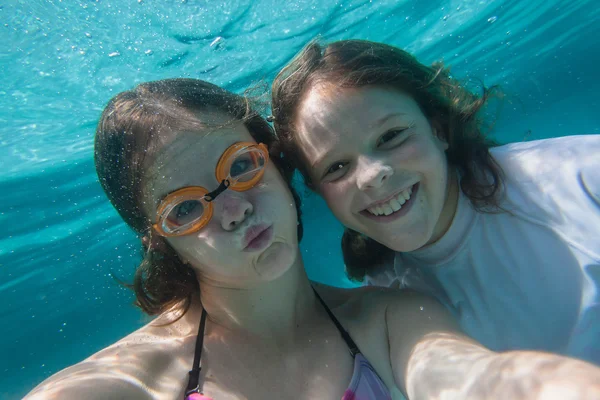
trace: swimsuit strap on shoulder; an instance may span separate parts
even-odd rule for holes
[[[201,368],[201,359],[206,321],[207,313],[203,308],[196,341],[195,352],[193,364],[193,368],[189,372],[189,377],[188,384],[185,391],[184,400],[211,400],[210,398],[203,395],[200,390],[199,383]]]
[[[316,296],[328,314],[339,331],[342,337],[346,343],[352,356],[355,357],[360,351],[358,347],[349,334],[341,324],[326,304],[317,292],[313,286],[313,290]]]

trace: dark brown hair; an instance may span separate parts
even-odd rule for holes
[[[250,133],[257,142],[266,144],[270,152],[270,158],[279,169],[293,194],[298,212],[298,240],[302,237],[300,198],[290,185],[294,168],[281,157],[281,149],[270,125],[250,107],[250,100],[204,81],[192,79],[169,79],[160,81],[143,83],[131,90],[120,93],[110,100],[103,112],[97,127],[95,139],[95,164],[100,183],[110,201],[122,218],[142,238],[143,260],[136,270],[132,287],[136,297],[136,305],[149,315],[155,315],[173,309],[182,311],[181,316],[188,309],[193,295],[199,291],[197,279],[192,269],[181,261],[177,254],[163,238],[151,232],[151,220],[144,210],[142,191],[147,179],[145,175],[149,162],[167,139],[182,131],[207,129],[207,125],[198,119],[200,111],[218,111],[232,117],[232,122],[242,121]]]
[[[297,110],[307,92],[312,88],[320,84],[345,88],[352,88],[373,85],[392,87],[410,94],[418,103],[426,117],[439,125],[442,136],[449,146],[446,152],[449,163],[457,168],[461,176],[460,188],[480,212],[498,209],[498,195],[502,182],[502,171],[490,155],[489,148],[497,144],[482,133],[483,122],[480,112],[492,94],[498,91],[496,87],[484,88],[480,96],[473,94],[451,76],[449,70],[440,63],[435,63],[430,67],[422,64],[411,54],[393,46],[361,40],[343,40],[323,46],[316,41],[309,43],[277,76],[272,87],[272,104],[275,129],[284,146],[285,155],[302,174],[307,185],[314,190],[306,164],[302,159],[301,152],[295,139]],[[370,267],[374,267],[373,258],[389,259],[392,250],[365,236],[347,228],[342,239],[342,248],[348,274],[352,279],[362,280]]]

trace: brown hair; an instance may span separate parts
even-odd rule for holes
[[[268,145],[271,160],[279,169],[293,194],[298,212],[298,239],[302,237],[300,198],[291,185],[293,167],[280,156],[281,152],[279,144],[270,126],[259,114],[252,110],[248,99],[204,81],[192,79],[169,79],[144,83],[131,90],[120,93],[110,100],[103,112],[97,127],[95,139],[95,164],[100,183],[110,201],[122,218],[142,238],[143,260],[136,270],[132,287],[136,297],[136,305],[149,315],[155,315],[171,309],[180,310],[182,315],[188,310],[193,295],[199,291],[197,278],[191,267],[183,263],[177,254],[163,238],[157,235],[151,235],[151,220],[144,210],[142,192],[146,179],[145,173],[149,162],[167,136],[186,130],[199,130],[207,127],[198,118],[198,111],[212,110],[222,112],[232,117],[232,122],[241,120],[256,141]]]
[[[305,94],[312,88],[320,84],[334,85],[341,88],[350,88],[374,85],[392,87],[410,94],[417,102],[428,119],[440,125],[443,138],[449,146],[446,152],[449,164],[457,167],[461,176],[460,188],[480,212],[498,209],[498,195],[502,182],[502,172],[489,153],[489,148],[498,144],[483,134],[482,129],[483,120],[479,114],[491,95],[497,91],[497,87],[485,88],[480,96],[473,94],[450,75],[450,71],[440,63],[435,63],[430,67],[422,64],[411,54],[393,46],[361,40],[343,40],[323,46],[316,41],[309,43],[277,76],[272,87],[272,104],[275,129],[283,144],[286,156],[301,173],[308,187],[315,189],[296,141],[296,114]],[[392,250],[367,237],[347,228],[342,239],[342,248],[348,274],[352,279],[362,280],[370,267],[374,266],[373,257],[388,259]]]

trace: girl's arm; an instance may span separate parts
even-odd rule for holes
[[[600,399],[600,368],[581,361],[553,354],[531,351],[513,351],[501,353],[493,352],[460,333],[455,321],[443,306],[431,298],[411,292],[403,292],[396,296],[386,309],[386,320],[390,350],[390,360],[395,382],[410,399],[577,399]]]

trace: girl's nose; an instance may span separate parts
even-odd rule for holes
[[[233,193],[223,193],[216,201],[220,203],[221,215],[221,224],[224,230],[231,231],[245,221],[245,219],[253,213],[253,205],[243,196]]]
[[[393,168],[379,160],[375,160],[368,158],[362,158],[359,162],[357,170],[357,185],[360,190],[363,191],[370,189],[375,189],[381,187],[388,178],[393,175]]]

